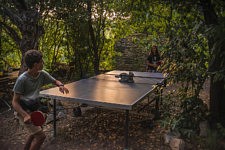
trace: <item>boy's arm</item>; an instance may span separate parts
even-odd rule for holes
[[[18,94],[14,92],[13,100],[12,101],[12,105],[16,112],[18,112],[24,119],[24,123],[29,123],[31,119],[30,115],[21,107],[20,102],[20,94]]]
[[[57,87],[64,86],[64,84],[60,81],[59,80],[55,80],[55,85],[59,86]]]

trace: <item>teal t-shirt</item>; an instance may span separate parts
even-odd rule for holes
[[[41,87],[47,84],[54,83],[56,79],[53,77],[47,72],[43,70],[42,70],[36,78],[35,76],[35,78],[29,75],[27,71],[20,75],[17,80],[14,86],[13,91],[16,93],[21,95],[21,100],[29,101],[30,100],[34,100],[38,98]]]

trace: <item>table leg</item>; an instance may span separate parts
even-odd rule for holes
[[[164,104],[163,103],[163,97],[162,96],[163,92],[163,88],[161,86],[160,93],[160,105]]]
[[[156,119],[156,120],[160,118],[159,106],[160,100],[160,91],[159,90],[161,89],[157,89],[156,94],[155,101],[156,99],[155,106],[155,112],[154,116],[155,114],[154,119]]]
[[[129,110],[126,110],[126,114],[125,123],[125,146],[124,150],[128,150],[128,144],[129,130]]]
[[[53,134],[55,138],[56,136],[56,101],[57,100],[53,99],[53,122],[54,134]]]

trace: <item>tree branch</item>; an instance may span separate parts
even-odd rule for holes
[[[9,34],[11,38],[13,38],[17,45],[21,45],[20,44],[21,39],[18,34],[14,29],[3,22],[0,22],[0,25],[2,25],[3,29]]]
[[[8,8],[3,6],[3,14],[4,12],[6,16],[8,16],[11,21],[17,26],[23,23],[23,20],[17,15],[15,14],[19,14],[15,12],[17,11],[13,12],[13,10],[11,10]]]

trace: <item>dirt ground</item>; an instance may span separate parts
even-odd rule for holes
[[[83,109],[82,116],[78,117],[74,117],[72,109],[67,109],[63,110],[66,115],[57,121],[57,137],[53,139],[53,131],[52,124],[45,125],[43,128],[46,133],[47,137],[41,149],[44,150],[119,150],[124,149],[124,125],[125,113],[122,111],[109,110],[101,108],[88,107]],[[129,148],[132,150],[169,150],[170,148],[164,144],[163,137],[166,131],[160,125],[159,121],[149,121],[149,116],[132,113],[130,115],[129,138]],[[14,118],[13,111],[8,112],[0,115],[0,150],[22,150],[26,138],[28,134],[26,130],[20,125],[18,121]],[[201,95],[203,99],[208,100],[209,88],[208,82],[204,87],[204,89]],[[74,107],[75,104],[69,102],[64,103],[66,109],[66,106]],[[173,88],[167,87],[165,91],[171,90]]]

